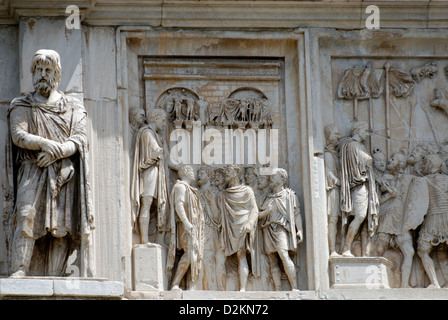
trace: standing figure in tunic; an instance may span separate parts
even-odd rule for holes
[[[303,236],[302,223],[299,203],[295,192],[286,187],[288,176],[286,170],[281,168],[277,168],[271,178],[271,192],[266,198],[261,208],[259,218],[262,223],[261,227],[263,231],[265,252],[267,253],[271,268],[271,272],[276,290],[281,290],[281,273],[278,258],[281,260],[292,290],[297,290],[297,277],[294,263],[289,254],[296,254],[298,244],[303,241]]]
[[[442,161],[438,155],[432,154],[423,158],[423,171],[426,175],[429,195],[429,204],[427,212],[425,216],[419,232],[418,239],[417,253],[421,260],[425,271],[431,283],[428,288],[441,288],[436,275],[434,263],[430,255],[431,251],[440,244],[448,242],[448,176],[441,173]]]
[[[382,256],[387,248],[397,248],[403,253],[403,259],[401,267],[401,288],[409,287],[409,283],[414,253],[412,231],[406,226],[410,225],[406,221],[409,217],[407,214],[406,204],[408,200],[408,193],[410,185],[413,181],[413,176],[404,174],[404,169],[406,168],[407,160],[405,155],[401,153],[394,153],[388,162],[387,167],[389,174],[384,174],[380,188],[382,193],[380,199],[380,214],[377,232],[376,252],[378,256]]]
[[[327,198],[328,231],[328,237],[330,256],[338,256],[336,248],[337,224],[341,216],[340,203],[340,172],[339,153],[338,146],[340,138],[340,134],[337,128],[333,125],[329,125],[324,128],[327,146],[326,144],[324,157],[325,163],[326,184]]]

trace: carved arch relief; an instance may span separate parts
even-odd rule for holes
[[[297,248],[303,240],[302,221],[299,202],[294,192],[288,188],[288,170],[273,171],[271,175],[262,174],[263,165],[257,163],[249,165],[245,164],[238,165],[222,163],[218,165],[205,165],[202,161],[185,164],[170,164],[169,147],[164,156],[165,186],[169,201],[171,219],[176,219],[176,224],[171,226],[164,237],[156,237],[158,244],[168,247],[167,273],[170,289],[237,290],[285,290],[298,288],[297,271]],[[170,136],[170,132],[186,129],[186,138],[193,126],[192,134],[194,134],[194,123],[200,123],[200,128],[224,132],[230,128],[243,132],[252,131],[256,135],[259,128],[268,129],[274,127],[273,109],[267,96],[262,90],[252,87],[239,87],[214,104],[220,107],[213,113],[211,101],[186,87],[176,86],[164,90],[157,98],[152,110],[159,110],[167,115],[163,127],[166,132],[153,139],[155,154],[160,141]],[[221,201],[234,201],[229,198],[234,196],[244,198],[238,210],[245,212],[252,231],[247,236],[247,250],[245,259],[249,262],[247,271],[241,270],[243,262],[233,249],[233,240],[224,241],[229,233],[222,228],[238,228],[231,223],[234,211],[217,204]],[[275,210],[288,221],[288,226],[279,226],[292,240],[285,252],[290,252],[284,257],[279,257],[275,251],[276,241],[271,239],[269,243],[271,250],[268,255],[264,248],[266,237],[270,237],[271,225],[282,224],[281,220],[272,220],[275,215]],[[185,237],[184,229],[189,227],[185,221],[190,219],[199,219],[201,227],[192,233],[197,235],[202,234],[195,247],[201,250],[192,252],[172,237]],[[284,201],[287,209],[284,213],[279,207],[268,206],[273,213],[266,211],[268,195],[279,197],[279,201]],[[185,255],[194,255],[200,264],[194,264],[195,274],[185,273],[184,264]],[[158,206],[152,205],[152,219],[160,220],[160,216],[167,213],[160,211]],[[181,204],[185,202],[185,194],[189,194],[188,207],[181,209]],[[161,161],[155,161],[152,166],[157,166],[160,174]],[[158,203],[159,199],[157,194],[154,198],[154,203]],[[193,176],[188,179],[187,171],[191,171]],[[281,266],[285,259],[289,261],[286,266]],[[169,146],[169,141],[161,141],[164,145]],[[173,243],[177,243],[177,247],[171,250]],[[160,234],[162,230],[156,228],[155,232]],[[196,212],[191,208],[198,208]],[[271,269],[276,271],[272,274]]]
[[[335,124],[329,124],[325,129],[326,144],[325,157],[327,196],[327,209],[329,217],[329,228],[328,232],[331,260],[340,257],[382,257],[394,262],[389,280],[392,287],[439,287],[448,284],[448,271],[446,267],[447,239],[448,230],[441,221],[447,218],[447,205],[441,199],[448,197],[448,188],[444,187],[448,181],[447,156],[448,120],[446,94],[447,80],[444,67],[439,60],[424,61],[420,59],[400,61],[389,61],[379,59],[363,64],[354,64],[347,69],[340,64],[335,107],[345,111],[335,116]],[[349,208],[345,205],[350,197],[354,207]],[[357,166],[364,161],[366,165],[362,170]],[[348,101],[352,102],[352,108],[346,108]],[[365,216],[358,213],[364,210]],[[366,192],[359,193],[365,187]]]
[[[183,126],[190,128],[192,121],[199,121],[201,118],[201,109],[204,105],[204,101],[200,99],[198,95],[193,91],[189,89],[180,87],[175,87],[166,90],[160,95],[156,102],[156,106],[166,111],[170,117],[176,128],[182,128]]]

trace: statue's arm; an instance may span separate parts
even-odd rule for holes
[[[258,207],[256,201],[255,195],[253,195],[251,201],[251,205],[250,205],[252,209],[249,217],[248,224],[249,228],[251,229],[256,226],[259,218],[259,212]]]
[[[297,196],[295,195],[294,194],[295,199],[295,203],[296,205],[294,209],[295,218],[296,234],[297,237],[299,242],[303,241],[303,229],[301,212],[300,207]]]
[[[264,209],[259,211],[258,219],[261,220],[267,217],[272,211],[272,206],[269,202],[265,207],[266,200],[265,199],[265,203],[260,207]]]
[[[179,219],[180,219],[184,226],[186,231],[191,235],[192,225],[188,219],[185,210],[185,205],[186,191],[185,187],[180,185],[176,185],[173,189],[174,189],[174,204],[176,213]]]
[[[38,156],[39,166],[46,167],[58,159],[69,157],[77,151],[76,146],[72,141],[68,141],[62,144],[47,138],[39,136],[40,135],[31,134],[28,125],[27,117],[25,109],[19,107],[11,110],[10,115],[10,125],[11,137],[14,144],[23,149],[39,151],[40,150],[44,152]]]
[[[29,150],[42,150],[41,142],[45,138],[29,133],[28,124],[24,110],[21,108],[14,108],[10,113],[10,131],[12,140],[14,144],[21,148]]]
[[[326,152],[324,156],[325,162],[325,171],[326,177],[327,191],[331,190],[336,187],[340,187],[340,180],[336,172],[334,172],[333,168],[335,167],[334,162],[333,156],[327,152]]]
[[[148,136],[149,143],[152,150],[151,154],[153,155],[153,159],[151,160],[156,160],[163,159],[164,157],[164,151],[163,147],[159,146],[159,145],[155,137],[151,132]]]
[[[210,205],[210,207],[214,216],[216,217],[220,217],[220,214],[215,196],[210,190],[208,190],[207,197],[207,199]]]
[[[301,238],[302,238],[303,228],[302,223],[302,219],[300,211],[301,210],[297,207],[295,210],[295,223],[298,237],[299,235],[300,237]]]

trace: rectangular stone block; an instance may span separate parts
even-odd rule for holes
[[[385,289],[390,288],[389,281],[389,277],[390,271],[394,265],[392,262],[382,257],[330,257],[330,282],[332,288],[354,288],[377,289]]]
[[[134,290],[138,291],[157,290],[168,290],[168,280],[165,275],[165,270],[167,253],[167,249],[157,244],[142,244],[134,246]]]
[[[122,282],[114,281],[101,281],[93,279],[88,279],[72,278],[68,277],[70,278],[53,280],[54,284],[54,295],[59,296],[70,296],[74,297],[78,296],[85,297],[116,298],[122,298],[124,294],[124,285]]]
[[[31,278],[25,279],[20,279],[6,278],[4,279],[0,279],[0,296],[52,296],[54,292],[53,287],[53,279],[35,279]]]

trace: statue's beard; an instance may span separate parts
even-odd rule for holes
[[[43,95],[48,95],[52,90],[57,88],[57,83],[55,79],[53,77],[49,78],[43,78],[39,76],[33,76],[33,85],[36,91]]]

